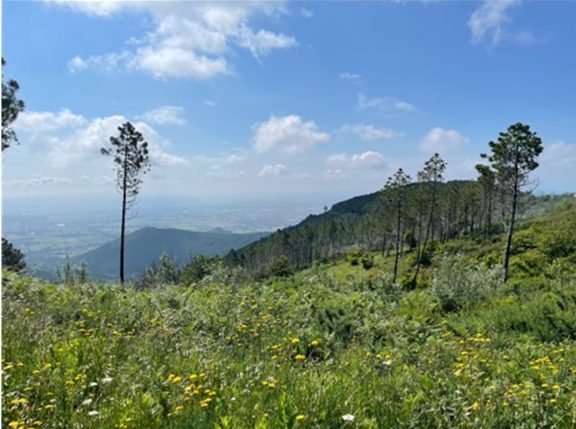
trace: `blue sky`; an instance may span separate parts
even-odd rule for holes
[[[106,195],[114,192],[112,168],[98,152],[122,122],[130,119],[151,143],[153,167],[143,184],[143,195],[169,195],[221,199],[243,195],[260,198],[306,195],[352,196],[377,190],[396,169],[403,166],[413,177],[435,151],[448,161],[447,178],[473,178],[480,153],[488,149],[487,143],[514,122],[526,122],[542,137],[545,147],[537,175],[540,193],[574,191],[576,179],[576,29],[576,1],[424,1],[176,2],[103,1],[97,2],[54,0],[48,1],[4,1],[3,6],[3,56],[7,61],[5,76],[19,80],[26,110],[14,125],[21,142],[3,153],[3,193],[7,196],[51,196],[63,199],[80,194]]]

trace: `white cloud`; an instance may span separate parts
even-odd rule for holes
[[[330,140],[329,134],[320,131],[317,126],[313,121],[304,122],[299,115],[290,115],[279,117],[271,115],[269,119],[262,123],[255,124],[252,128],[254,132],[253,141],[253,147],[256,152],[260,153],[268,151],[276,148],[286,153],[291,154],[302,152],[317,144]]]
[[[311,18],[314,16],[314,12],[312,10],[304,8],[303,8],[301,9],[300,10],[300,14],[306,18]]]
[[[414,105],[403,100],[393,97],[382,97],[370,98],[361,93],[358,95],[357,106],[359,110],[364,110],[373,109],[388,112],[396,111],[407,112],[412,112],[417,110]]]
[[[482,4],[470,17],[468,23],[472,36],[473,43],[480,43],[486,40],[493,46],[495,46],[504,40],[510,40],[522,44],[527,44],[532,43],[536,40],[533,34],[525,31],[513,32],[508,31],[506,27],[512,20],[509,14],[509,10],[521,4],[521,0],[484,0]]]
[[[358,83],[361,79],[361,75],[359,74],[347,72],[341,72],[339,75],[340,80],[345,81],[349,81],[354,83]]]
[[[246,26],[242,26],[238,34],[238,45],[249,50],[255,58],[259,59],[264,56],[270,53],[272,49],[283,49],[296,46],[296,41],[293,37],[282,34],[278,34],[265,30],[260,30],[256,33]]]
[[[375,168],[383,166],[385,163],[385,158],[381,153],[373,151],[368,151],[350,156],[344,153],[335,154],[330,156],[326,159],[326,162],[331,165],[340,166],[348,168]]]
[[[209,99],[205,99],[201,102],[203,102],[203,104],[211,108],[216,106],[216,102],[212,100]]]
[[[153,123],[162,125],[167,124],[182,125],[186,122],[183,116],[184,110],[182,107],[166,105],[167,106],[162,106],[147,112],[142,115],[142,118],[148,121]]]
[[[455,129],[444,129],[440,127],[436,127],[429,131],[421,142],[420,147],[423,151],[432,152],[444,152],[461,147],[467,144],[469,140]]]
[[[191,50],[184,49],[180,47],[156,46],[148,46],[137,50],[136,54],[130,62],[130,67],[151,73],[155,78],[178,78],[207,79],[219,75],[226,74],[230,72],[228,64],[225,58],[221,57],[211,57],[198,54]]]
[[[75,183],[72,179],[65,177],[43,176],[36,175],[30,178],[22,179],[15,179],[7,181],[3,184],[7,187],[27,187],[46,186],[50,186],[69,185]]]
[[[341,127],[338,131],[343,132],[352,133],[364,140],[368,140],[389,139],[401,136],[403,134],[396,131],[386,128],[378,128],[373,125],[369,124],[362,124],[347,124]]]
[[[85,57],[76,56],[68,62],[69,71],[76,72],[92,67],[108,70],[144,71],[159,79],[176,78],[207,79],[231,73],[233,67],[228,63],[228,57],[233,56],[236,48],[246,49],[255,57],[260,60],[274,50],[291,48],[298,44],[293,36],[251,26],[251,19],[259,15],[277,15],[285,13],[284,1],[218,2],[113,1],[97,2],[62,0],[47,0],[53,3],[67,6],[78,12],[99,16],[108,16],[123,10],[144,13],[152,17],[155,28],[139,39],[131,39],[132,50],[95,55]]]
[[[97,1],[89,0],[45,0],[51,3],[68,7],[76,11],[95,16],[109,16],[129,6],[136,6],[138,2],[131,0],[125,0],[121,1],[117,0],[101,0]]]
[[[71,73],[79,72],[91,68],[95,68],[107,72],[111,72],[125,66],[126,67],[134,61],[133,54],[127,51],[117,53],[111,53],[103,55],[96,55],[86,58],[82,58],[78,55],[72,58],[68,63],[68,68]]]
[[[324,177],[331,179],[336,179],[345,178],[348,176],[340,169],[329,169],[324,172]]]
[[[18,130],[32,134],[36,134],[53,130],[71,128],[82,126],[88,122],[83,116],[74,114],[69,109],[63,109],[58,112],[36,112],[24,111],[19,114],[14,126]]]
[[[100,149],[109,142],[110,136],[118,134],[118,127],[129,120],[125,116],[117,115],[88,119],[64,109],[58,113],[48,112],[23,112],[15,123],[23,139],[29,138],[30,142],[36,151],[46,151],[46,160],[53,166],[61,168],[80,162],[101,157]],[[170,145],[149,125],[141,120],[133,123],[137,130],[141,132],[149,145],[150,158],[152,163],[161,166],[169,166],[184,165],[189,162],[181,157],[167,153],[164,148]]]
[[[567,143],[563,141],[557,141],[552,144],[545,146],[539,160],[540,166],[534,171],[534,176],[538,178],[540,187],[548,192],[567,191],[574,191],[574,186],[576,174],[576,144]]]
[[[259,177],[274,176],[276,177],[279,176],[286,174],[288,170],[287,166],[283,164],[267,164],[262,168],[258,174]]]

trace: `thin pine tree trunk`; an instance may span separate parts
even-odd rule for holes
[[[122,190],[123,194],[122,203],[121,235],[120,248],[120,283],[124,286],[124,264],[125,242],[125,229],[126,215],[127,193],[127,173],[128,151],[128,147],[126,147],[124,156],[123,175],[123,185]]]
[[[398,204],[397,209],[397,218],[396,233],[395,256],[394,266],[393,279],[393,283],[397,282],[396,281],[398,268],[399,255],[400,247],[400,235],[401,213],[401,206],[402,205]]]
[[[516,211],[517,207],[518,187],[517,182],[515,182],[514,187],[512,199],[512,209],[510,221],[507,235],[506,246],[504,256],[503,266],[504,270],[504,281],[506,282],[508,278],[509,270],[509,262],[513,231],[514,231],[514,227]]]

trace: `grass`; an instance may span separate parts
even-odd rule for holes
[[[573,300],[576,296],[574,281],[555,289],[553,280],[545,279],[522,296],[510,285],[484,302],[459,313],[443,313],[429,289],[406,292],[389,283],[389,276],[377,268],[367,271],[344,262],[328,268],[317,267],[285,279],[243,284],[221,273],[192,287],[179,286],[139,291],[112,285],[92,284],[65,287],[43,283],[33,278],[4,273],[3,298],[3,427],[20,428],[363,428],[544,428],[572,428],[576,426],[576,346],[559,321],[576,325],[561,309],[547,308],[548,317],[559,316],[543,336],[523,313],[547,296],[549,303],[563,294]]]

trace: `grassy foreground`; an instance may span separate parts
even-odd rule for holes
[[[141,291],[100,284],[57,286],[5,272],[3,282],[3,428],[385,428],[576,428],[576,282],[572,276],[544,277],[513,282],[492,292],[481,301],[450,312],[442,310],[434,287],[409,292],[391,284],[389,276],[377,267],[367,271],[344,262],[331,267],[319,266],[286,279],[249,283],[222,272],[193,287],[178,286]]]

